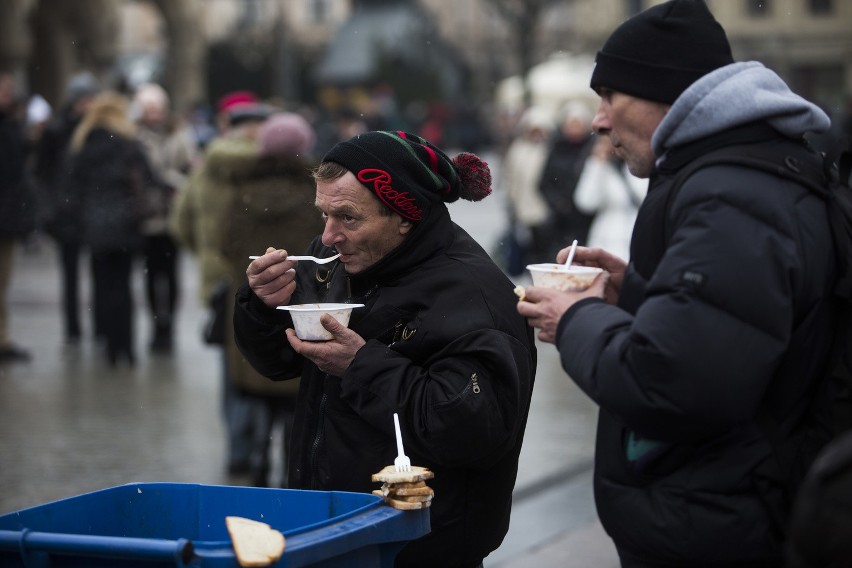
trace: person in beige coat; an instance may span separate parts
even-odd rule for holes
[[[137,137],[142,144],[151,165],[159,181],[154,208],[155,213],[143,224],[145,269],[145,289],[152,329],[150,347],[155,352],[171,352],[173,345],[173,328],[179,300],[180,287],[178,266],[179,258],[178,244],[168,229],[168,220],[177,192],[185,185],[187,177],[197,159],[198,151],[189,127],[171,112],[169,95],[159,84],[147,83],[140,86],[135,92],[132,109],[137,128]]]

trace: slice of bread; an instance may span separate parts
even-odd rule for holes
[[[226,516],[225,521],[236,554],[237,560],[241,567],[259,567],[268,566],[278,561],[281,557],[285,548],[285,537],[278,531],[271,528],[268,524],[246,518],[233,516]]]
[[[391,484],[404,483],[410,483],[422,481],[433,478],[434,474],[428,468],[417,466],[411,466],[411,471],[407,472],[396,472],[395,467],[391,465],[385,467],[379,472],[372,475],[372,481],[377,482],[382,482]]]
[[[395,498],[383,495],[382,490],[373,490],[372,494],[379,496],[384,498],[386,504],[394,508],[402,510],[415,510],[429,507],[431,504],[431,496],[428,501],[407,501],[402,498]]]
[[[385,498],[386,501],[391,507],[402,510],[416,510],[430,507],[432,501],[420,502],[415,502],[403,501],[396,499],[389,498]]]
[[[390,484],[386,483],[384,485],[392,486],[395,488],[418,488],[427,487],[425,481],[418,481],[414,482],[402,482]]]
[[[400,496],[419,496],[434,495],[434,490],[426,485],[422,481],[422,486],[414,487],[402,487],[399,485],[413,485],[411,484],[392,484],[384,483],[381,489],[385,495]]]
[[[427,502],[433,500],[433,494],[423,495],[406,495],[390,494],[388,498],[400,501],[409,502]]]

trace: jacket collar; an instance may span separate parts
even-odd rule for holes
[[[759,121],[750,123],[734,128],[729,129],[693,142],[672,148],[659,161],[657,169],[659,173],[664,175],[673,173],[692,161],[707,153],[726,146],[751,144],[764,142],[777,139],[782,136],[766,122]]]

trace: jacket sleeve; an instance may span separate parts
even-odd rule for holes
[[[200,172],[196,170],[188,179],[186,184],[178,194],[174,206],[170,215],[169,224],[170,231],[177,240],[190,251],[197,254],[198,250],[198,245],[195,233],[196,218],[198,214],[195,208],[196,195],[198,191],[198,179]]]
[[[534,370],[534,356],[523,342],[503,332],[489,329],[474,331],[459,337],[426,361],[419,363],[399,350],[371,339],[359,351],[342,379],[342,395],[361,417],[380,428],[384,428],[389,409],[399,409],[407,433],[406,452],[449,467],[487,468],[502,458],[522,435],[529,406]]]
[[[557,343],[564,369],[595,402],[618,417],[627,426],[648,437],[677,443],[719,434],[736,424],[752,419],[788,343],[794,323],[794,287],[800,270],[793,221],[764,200],[761,204],[745,187],[766,184],[766,179],[739,177],[741,185],[713,191],[712,167],[696,174],[683,189],[674,209],[674,233],[659,265],[649,280],[643,300],[635,315],[599,302],[582,302],[571,308],[560,323]]]
[[[261,374],[273,380],[284,380],[298,377],[301,373],[303,359],[292,350],[285,336],[285,330],[292,325],[292,320],[286,312],[270,309],[257,298],[245,282],[236,292],[233,319],[235,341],[239,350],[250,364]]]

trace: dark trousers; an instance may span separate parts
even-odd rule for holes
[[[179,293],[179,286],[177,265],[178,255],[178,247],[176,241],[168,234],[147,235],[145,242],[146,294],[150,313],[154,321],[155,334],[171,336],[171,329]]]
[[[296,398],[295,394],[291,397],[244,395],[256,400],[253,421],[252,449],[250,459],[250,463],[252,478],[252,485],[263,487],[269,487],[273,486],[269,477],[272,465],[272,451],[271,442],[273,430],[276,424],[281,424],[283,431],[282,447],[279,448],[282,460],[279,465],[283,477],[275,484],[285,488],[288,487],[288,473],[290,449],[290,438],[293,428],[295,414]]]
[[[81,335],[80,312],[80,288],[79,283],[80,279],[79,266],[81,251],[80,243],[58,241],[61,274],[62,296],[61,295],[66,340],[77,340]]]
[[[106,341],[107,356],[113,365],[119,358],[126,358],[130,363],[134,363],[133,344],[133,303],[131,285],[132,253],[123,251],[92,253],[93,296],[96,322]]]

